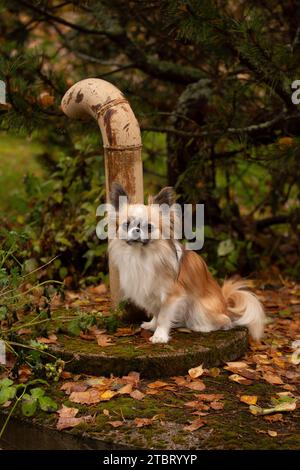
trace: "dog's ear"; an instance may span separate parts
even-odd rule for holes
[[[162,204],[166,204],[170,206],[175,203],[176,199],[176,195],[174,190],[173,187],[168,186],[168,187],[163,188],[158,194],[151,199],[151,203],[153,204],[157,204],[161,205]]]
[[[110,202],[118,212],[120,206],[124,203],[129,203],[129,200],[128,195],[124,189],[122,185],[116,182],[113,182],[111,187],[110,196]]]

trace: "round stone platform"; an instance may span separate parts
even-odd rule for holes
[[[59,334],[57,344],[49,345],[49,351],[66,361],[66,369],[78,373],[97,375],[108,375],[112,373],[116,376],[126,375],[131,371],[140,372],[143,378],[155,378],[159,377],[186,374],[188,369],[202,364],[206,367],[214,367],[229,361],[235,360],[242,356],[248,347],[248,334],[246,328],[236,328],[232,330],[206,333],[197,333],[193,332],[187,333],[173,331],[169,344],[152,344],[140,333],[133,336],[119,337],[113,337],[113,343],[105,347],[101,347],[94,341],[86,341],[78,337],[72,337]]]

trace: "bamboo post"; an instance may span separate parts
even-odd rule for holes
[[[62,109],[67,116],[76,119],[87,119],[91,117],[97,120],[102,136],[104,150],[105,168],[106,191],[108,203],[111,186],[114,181],[119,182],[123,186],[134,203],[143,203],[143,175],[141,153],[141,138],[139,125],[128,102],[120,90],[110,83],[104,80],[91,78],[80,81],[75,84],[67,91],[62,100]],[[119,286],[119,275],[116,267],[109,262],[110,291],[113,305],[116,306],[120,299]]]

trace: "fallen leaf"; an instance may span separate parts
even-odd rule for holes
[[[112,343],[112,338],[110,336],[102,334],[97,334],[96,337],[97,344],[102,347],[106,347],[111,345]]]
[[[146,395],[138,390],[135,390],[131,392],[130,395],[132,398],[138,400],[142,400],[145,396]]]
[[[125,385],[118,390],[118,394],[131,394],[133,386],[131,385],[133,384],[127,384]]]
[[[57,336],[55,334],[51,334],[47,337],[49,338],[41,337],[37,338],[37,341],[44,344],[56,344],[57,342]]]
[[[206,421],[205,421],[201,418],[195,419],[197,420],[192,421],[190,425],[184,427],[183,429],[186,431],[192,432],[197,430],[205,425],[206,425]]]
[[[220,402],[216,401],[214,401],[210,403],[210,407],[214,410],[222,410],[224,408],[224,404]]]
[[[243,395],[241,396],[240,397],[240,401],[246,404],[251,405],[256,405],[258,397],[257,396]]]
[[[75,382],[71,381],[73,382],[67,382],[62,385],[60,389],[60,390],[65,391],[66,394],[69,395],[73,392],[82,392],[86,391],[88,387],[84,383],[80,382]]]
[[[31,332],[33,331],[29,328],[21,328],[21,329],[17,331],[17,334],[21,336],[21,335],[25,335],[33,333]]]
[[[111,380],[105,377],[92,377],[88,379],[83,382],[89,386],[94,387],[108,386]]]
[[[64,404],[61,409],[57,411],[59,418],[56,427],[58,430],[62,430],[68,428],[74,427],[78,425],[83,422],[89,422],[93,419],[90,415],[77,418],[75,417],[79,411],[77,408],[66,407]]]
[[[100,397],[100,400],[103,401],[108,401],[115,396],[118,392],[112,391],[113,390],[108,390],[104,392],[103,392]]]
[[[82,332],[80,332],[80,335],[79,335],[81,339],[88,341],[93,341],[95,340],[95,336],[91,334],[86,334]]]
[[[92,404],[99,403],[101,400],[101,393],[99,390],[95,389],[90,389],[90,390],[79,392],[72,392],[69,399],[73,402],[83,404]]]
[[[220,369],[216,367],[209,369],[209,375],[214,378],[218,377],[220,374]]]
[[[206,387],[203,381],[201,380],[193,380],[192,382],[188,383],[185,384],[186,387],[192,390],[199,391],[201,391],[205,390]]]
[[[205,404],[200,402],[201,401],[192,401],[184,403],[185,406],[191,408],[197,408],[197,410],[206,411],[210,410],[209,409],[209,406]]]
[[[224,398],[224,395],[222,394],[198,394],[197,397],[200,401],[201,400],[208,402],[217,401]]]
[[[110,416],[110,414],[109,410],[105,409],[103,409],[103,414],[106,416]]]
[[[140,332],[141,330],[141,328],[139,327],[137,328],[118,328],[116,332],[115,331],[114,336],[119,337],[133,336]]]
[[[122,379],[124,381],[127,383],[131,383],[134,387],[137,387],[139,385],[140,377],[140,373],[133,371],[131,371],[127,376],[123,376]]]
[[[154,382],[153,382],[149,384],[148,383],[148,388],[154,389],[159,388],[161,388],[169,385],[168,383],[158,380]]]
[[[29,378],[32,374],[32,372],[29,366],[27,365],[23,365],[19,367],[18,372],[19,381],[23,383],[28,381]]]
[[[194,368],[189,369],[188,372],[189,376],[193,379],[195,379],[199,377],[203,374],[204,370],[203,369],[203,364],[199,366]]]
[[[228,364],[223,368],[230,371],[230,368],[234,368],[238,369],[247,368],[248,366],[248,364],[244,362],[239,361],[235,361],[233,362],[229,362],[225,363]]]
[[[279,412],[283,412],[294,411],[296,408],[296,398],[293,402],[289,402],[281,403],[271,408],[264,408],[264,409],[258,406],[252,405],[251,405],[249,409],[252,414],[257,416],[266,415]]]
[[[228,377],[231,381],[233,381],[243,385],[248,385],[252,384],[252,381],[245,378],[237,374],[233,374]]]
[[[148,395],[155,395],[161,393],[161,390],[159,389],[149,389],[151,390],[147,390],[145,393]]]
[[[283,421],[283,415],[281,413],[277,413],[279,414],[269,415],[265,416],[264,419],[265,420],[269,422],[274,422]]]
[[[262,375],[264,380],[273,385],[279,385],[283,384],[283,383],[282,379],[278,376],[269,371],[266,371],[265,373],[264,371]]]
[[[137,428],[138,428],[151,425],[158,417],[157,415],[156,415],[151,418],[135,418],[134,422]]]
[[[96,286],[91,286],[87,288],[87,291],[93,294],[100,295],[105,294],[107,292],[107,288],[105,284],[100,284]]]
[[[276,431],[268,430],[267,433],[272,437],[276,437],[278,435]]]
[[[124,421],[108,421],[108,425],[109,423],[112,427],[117,428],[123,425],[124,423]]]
[[[173,379],[177,385],[181,386],[185,386],[187,381],[186,380],[184,377],[180,376],[175,376],[171,377],[172,381]]]

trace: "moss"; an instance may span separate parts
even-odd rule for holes
[[[146,378],[152,378],[186,373],[188,369],[200,363],[208,367],[215,366],[227,361],[236,359],[244,353],[247,347],[247,333],[245,329],[241,328],[235,330],[206,333],[194,333],[186,334],[174,331],[170,344],[164,345],[152,345],[139,335],[128,337],[113,337],[113,344],[106,347],[100,347],[95,342],[83,340],[77,337],[69,337],[65,335],[59,335],[57,344],[50,346],[50,351],[67,361],[67,368],[77,373],[83,372],[98,375],[110,375],[112,370],[117,375],[124,375],[133,370],[139,371]]]

